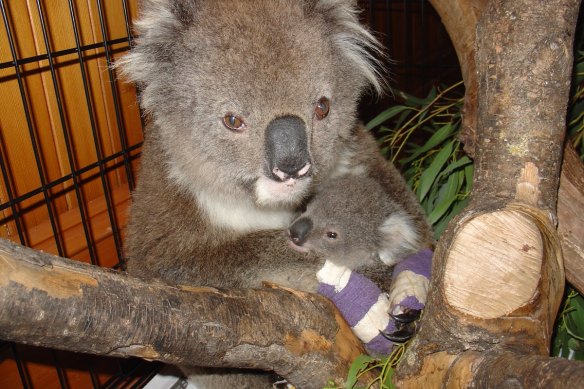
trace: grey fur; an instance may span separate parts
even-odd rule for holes
[[[289,226],[288,233],[295,244],[291,245],[301,251],[313,251],[333,262],[354,269],[381,261],[388,265],[392,265],[421,248],[421,240],[420,233],[412,218],[384,189],[376,180],[366,176],[347,174],[331,180],[322,185],[308,204],[306,210]]]
[[[136,27],[139,37],[136,48],[118,63],[126,77],[137,84],[141,91],[141,105],[150,119],[146,130],[138,185],[134,194],[127,237],[128,273],[147,279],[160,279],[170,283],[224,287],[257,287],[266,280],[305,290],[316,290],[315,274],[324,261],[319,255],[299,253],[289,249],[283,230],[288,226],[297,207],[324,182],[343,171],[357,171],[376,178],[387,191],[399,197],[401,204],[422,227],[425,222],[417,202],[397,172],[379,156],[375,142],[356,121],[357,101],[369,84],[380,90],[379,66],[374,56],[380,45],[358,22],[355,0],[144,0]],[[299,144],[310,158],[310,174],[302,174],[285,182],[276,182],[268,168],[264,131],[274,120],[286,116],[295,118],[304,125],[306,136]],[[314,105],[324,96],[331,100],[330,114],[322,120],[315,120]],[[240,132],[227,129],[222,121],[226,114],[234,114],[245,121],[246,128]],[[424,243],[431,235],[422,233]]]

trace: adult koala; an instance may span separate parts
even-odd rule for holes
[[[374,54],[379,52],[378,42],[358,21],[355,0],[144,0],[136,27],[139,37],[136,47],[121,62],[122,71],[141,89],[141,105],[151,120],[146,130],[138,185],[134,195],[127,235],[128,272],[146,279],[159,279],[172,283],[226,287],[257,287],[266,280],[305,290],[317,290],[316,274],[325,260],[290,250],[282,230],[288,226],[298,206],[307,199],[318,185],[334,175],[350,172],[376,177],[422,225],[426,225],[420,209],[398,172],[387,164],[378,154],[375,142],[358,124],[356,118],[357,101],[367,85],[382,89]],[[422,242],[430,242],[429,229],[424,227]]]

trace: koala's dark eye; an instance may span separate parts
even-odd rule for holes
[[[316,104],[314,112],[315,112],[315,116],[317,120],[321,120],[328,116],[330,109],[330,100],[326,97],[321,97]]]
[[[332,231],[328,231],[326,234],[327,238],[331,240],[336,240],[338,236],[337,232]]]
[[[229,129],[235,131],[241,131],[246,128],[246,125],[242,118],[231,113],[227,113],[223,118],[223,124]]]

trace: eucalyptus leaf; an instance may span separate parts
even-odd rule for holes
[[[411,110],[411,108],[406,106],[401,105],[397,105],[390,108],[382,112],[366,124],[365,129],[370,130],[384,123],[398,114],[406,110]]]
[[[376,359],[372,357],[367,355],[361,354],[354,360],[350,367],[347,378],[346,383],[346,388],[350,389],[354,388],[358,380],[359,376],[371,363],[375,363]]]
[[[411,107],[423,107],[429,105],[435,97],[431,97],[431,95],[430,95],[426,98],[419,98],[404,92],[398,92],[399,96],[404,100],[404,104],[406,104]]]
[[[445,177],[450,175],[451,174],[455,171],[472,163],[472,162],[469,157],[465,156],[464,156],[458,160],[451,163],[441,172],[441,176]]]
[[[397,389],[397,387],[393,384],[392,379],[394,375],[394,369],[390,368],[391,369],[387,369],[382,385],[383,385],[382,388],[393,389]]]
[[[574,338],[570,338],[568,342],[568,346],[571,350],[578,351],[582,349],[583,348],[582,343],[582,342]]]
[[[418,111],[412,110],[406,110],[408,111],[403,111],[398,117],[394,124],[394,128],[401,128],[403,124],[412,114],[413,113]]]
[[[453,141],[449,142],[437,153],[429,167],[423,172],[420,181],[420,186],[418,190],[418,199],[420,200],[424,199],[431,187],[434,182],[440,173],[442,168],[447,161],[450,157],[452,153],[453,145]]]
[[[436,223],[448,210],[457,199],[457,194],[459,186],[459,174],[453,174],[449,176],[447,183],[444,186],[445,190],[441,192],[440,200],[432,211],[428,216],[428,221],[432,224]]]
[[[380,153],[386,158],[389,156],[390,152],[390,151],[389,147],[383,147],[380,149]]]
[[[581,295],[578,294],[570,298],[568,303],[569,311],[565,318],[566,320],[566,331],[571,337],[576,339],[580,341],[584,341],[584,330],[583,326],[584,322],[584,300]]]
[[[428,110],[422,110],[418,115],[417,117],[416,124],[412,126],[412,129],[415,129],[421,126],[424,122],[426,118],[429,114]]]
[[[433,226],[435,239],[439,239],[439,238],[446,228],[452,219],[462,211],[467,205],[469,201],[469,197],[467,197],[461,200],[454,204],[450,212],[449,212],[437,223]]]
[[[440,128],[440,129],[433,134],[423,146],[415,148],[411,155],[407,158],[403,160],[403,163],[407,163],[415,159],[422,154],[436,147],[451,136],[453,135],[453,130],[454,128],[451,123],[448,123]]]
[[[574,69],[575,81],[579,82],[580,80],[581,82],[584,77],[584,63],[582,59],[582,56],[578,56],[577,60],[579,60],[579,62],[575,64]]]
[[[428,102],[425,105],[431,104],[430,103],[436,99],[438,92],[436,86],[432,86],[425,100]]]
[[[474,164],[470,164],[465,166],[464,172],[465,176],[466,189],[469,193],[472,191],[473,185],[474,168]]]

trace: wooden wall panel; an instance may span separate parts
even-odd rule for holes
[[[22,77],[22,94],[17,78],[17,70],[12,66],[0,69],[0,88],[4,105],[0,113],[0,146],[3,159],[8,168],[10,186],[14,197],[22,196],[41,187],[42,182],[50,183],[97,162],[101,159],[120,152],[126,147],[138,144],[142,141],[141,122],[134,88],[117,79],[116,73],[109,68],[108,58],[113,61],[127,50],[128,45],[126,41],[105,48],[103,42],[105,36],[110,40],[127,38],[128,30],[122,0],[102,1],[101,11],[96,0],[77,0],[73,2],[79,45],[97,45],[81,52],[81,60],[77,49],[75,31],[68,0],[42,1],[40,11],[35,0],[9,2],[7,9],[18,59],[32,58],[52,53],[53,59],[41,58],[19,66]],[[77,182],[81,187],[77,193],[74,189],[74,179],[68,179],[46,191],[51,200],[51,210],[57,215],[74,211],[79,213],[78,195],[82,199],[84,207],[105,195],[103,181],[95,178],[96,168],[78,176]],[[49,213],[42,195],[21,202],[16,206],[22,211],[22,221],[27,234],[27,242],[39,241],[35,235],[38,226],[47,226]],[[127,188],[127,177],[121,156],[107,164],[118,166],[105,173],[108,189]],[[14,239],[17,235],[10,210],[3,210],[0,236]],[[8,201],[6,183],[0,180],[0,204]],[[129,19],[137,15],[136,1],[126,2]],[[13,61],[9,50],[0,50],[0,63]],[[0,29],[0,44],[7,48],[9,44],[6,29]],[[89,223],[91,233],[98,241],[102,233]],[[69,228],[60,226],[60,217],[56,217],[57,228],[64,234]],[[37,145],[39,164],[35,157],[33,144]],[[76,251],[64,251],[66,255],[77,255]],[[71,54],[59,55],[63,50],[70,50]],[[27,108],[30,120],[30,126],[26,114]],[[70,239],[63,236],[64,243]]]
[[[127,211],[130,200],[130,188],[123,157],[98,162],[142,142],[141,120],[134,87],[118,79],[107,58],[113,61],[128,50],[128,28],[124,11],[124,0],[101,0],[101,10],[97,0],[73,0],[74,26],[68,0],[40,0],[40,11],[35,0],[4,0],[17,59],[21,63],[15,68],[6,27],[0,22],[0,157],[7,170],[7,180],[0,176],[0,237],[23,243],[40,250],[57,253],[57,241],[62,245],[65,256],[88,263],[91,257],[81,215],[87,218],[85,224],[89,232],[96,263],[110,268],[119,264],[119,242],[111,232],[117,229],[122,233],[127,221]],[[93,387],[90,369],[94,370],[93,380],[103,384],[120,372],[118,360],[113,359],[79,355],[19,345],[0,344],[0,387],[13,388],[24,387],[17,363],[21,359],[26,385],[36,388],[60,388],[63,379],[69,388]],[[8,193],[19,200],[15,203],[25,240],[20,240]],[[125,0],[130,21],[138,14],[136,0]],[[130,169],[135,175],[140,148],[131,152]],[[78,193],[70,174],[80,170],[85,170],[77,175]],[[104,46],[104,39],[121,41]],[[82,51],[77,50],[75,26]],[[55,216],[52,224],[49,216],[49,209]],[[43,192],[42,183],[51,186]]]

